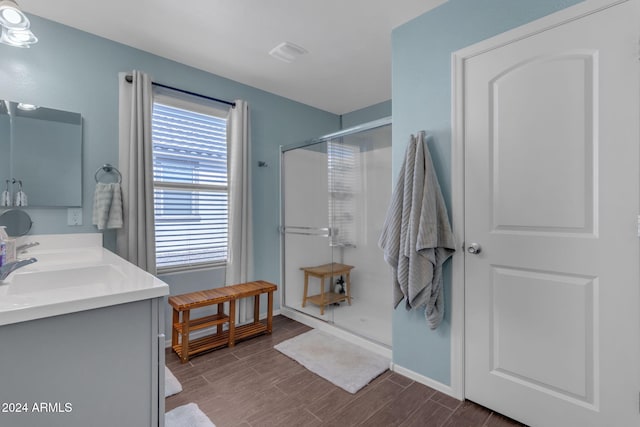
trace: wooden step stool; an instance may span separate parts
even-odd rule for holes
[[[320,307],[320,314],[323,315],[325,306],[343,301],[347,301],[351,306],[350,281],[350,271],[355,267],[338,263],[330,263],[322,265],[310,267],[301,267],[300,269],[304,271],[304,289],[303,294],[302,307],[306,306],[307,300]],[[330,290],[325,291],[325,282],[327,278],[331,279],[333,276],[346,275],[346,283],[345,294],[334,293],[330,282]],[[308,296],[309,277],[315,277],[320,279],[320,293],[312,296]]]

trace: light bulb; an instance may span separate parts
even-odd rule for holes
[[[25,111],[33,111],[37,109],[39,107],[33,104],[21,103],[20,102],[17,106],[18,109]]]
[[[0,24],[8,29],[19,30],[27,30],[30,26],[30,22],[26,15],[19,9],[17,4],[12,0],[0,0]]]
[[[19,43],[23,43],[27,42],[32,38],[32,34],[30,34],[30,31],[14,31],[10,30],[9,32],[9,36],[10,36],[12,40],[14,40]]]
[[[0,42],[8,45],[16,47],[27,48],[38,41],[37,37],[29,30],[13,30],[5,28],[2,28],[2,34],[0,38]]]
[[[4,19],[8,22],[12,24],[17,24],[21,22],[22,20],[21,16],[22,16],[17,10],[13,8],[7,7],[7,8],[1,10],[2,18]]]

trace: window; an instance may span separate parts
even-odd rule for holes
[[[157,93],[154,97],[154,106],[152,122],[156,257],[158,271],[164,272],[205,267],[225,263],[227,259],[227,240],[228,206],[226,120],[227,112],[210,105],[204,105],[190,100]]]
[[[360,160],[358,147],[345,144],[340,140],[330,140],[327,147],[328,155],[328,172],[329,180],[328,184],[329,194],[329,226],[331,230],[330,246],[356,247],[356,218],[358,195],[360,184]]]

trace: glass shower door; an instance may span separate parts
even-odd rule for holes
[[[325,136],[312,142],[284,148],[282,152],[282,190],[283,266],[282,289],[285,307],[330,322],[335,326],[386,346],[391,346],[392,284],[390,271],[377,244],[391,197],[391,120],[382,120]]]
[[[327,141],[283,151],[281,167],[282,175],[282,208],[283,258],[287,261],[283,263],[284,305],[314,317],[327,321],[333,321],[333,307],[341,292],[336,293],[333,276],[334,252],[330,242],[332,233],[328,223],[329,213],[327,199],[329,180],[329,171],[327,165]]]

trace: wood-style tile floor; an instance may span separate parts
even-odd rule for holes
[[[174,352],[167,350],[166,357],[167,365],[184,387],[182,392],[166,399],[166,411],[194,401],[217,427],[246,427],[281,426],[288,427],[317,426],[392,426],[503,427],[523,425],[468,401],[462,402],[400,375],[387,371],[354,395],[342,390],[273,349],[273,345],[309,330],[307,326],[281,316],[275,316],[273,333],[239,343],[233,348],[225,348],[192,358],[188,363],[182,365]]]

